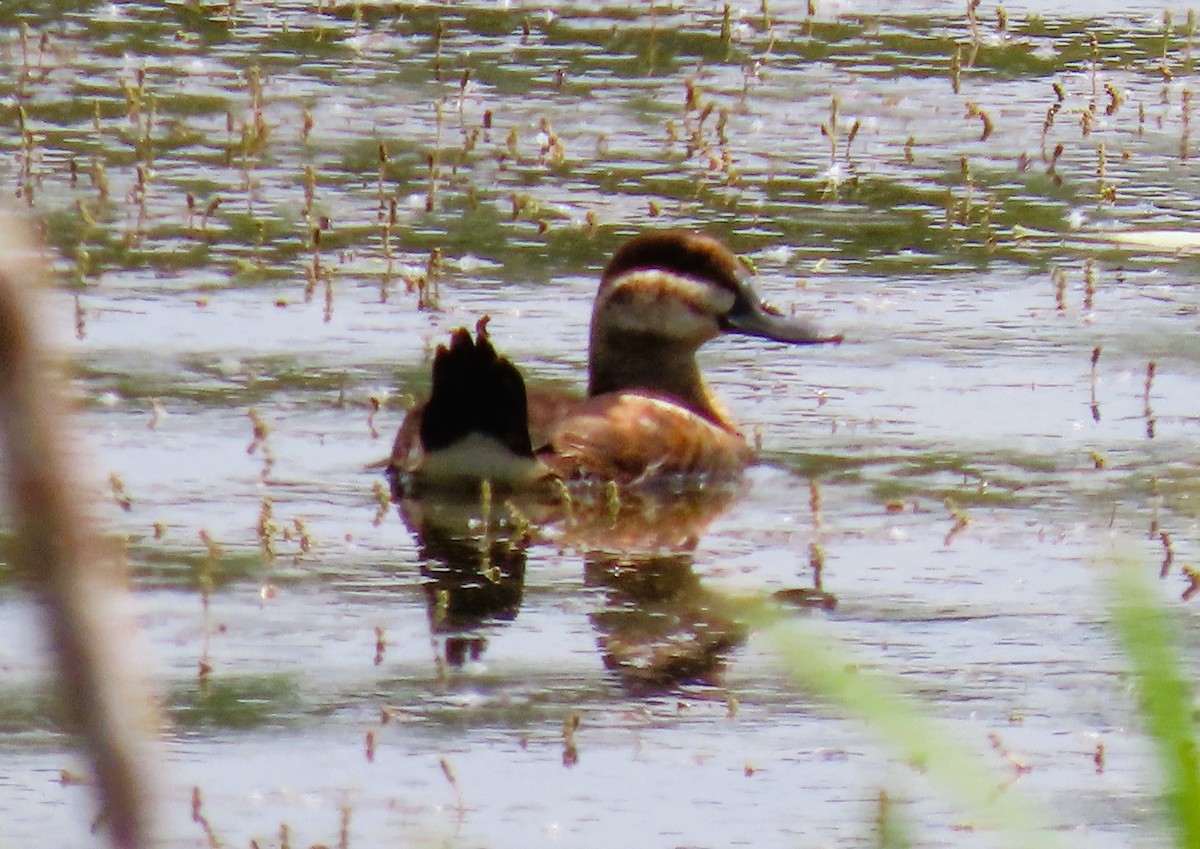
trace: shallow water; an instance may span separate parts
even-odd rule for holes
[[[721,4],[672,3],[637,12],[619,4],[239,4],[231,7],[119,2],[0,7],[0,177],[8,197],[44,226],[59,280],[50,320],[76,365],[88,447],[80,469],[108,494],[117,475],[130,509],[108,496],[98,508],[111,534],[126,538],[138,616],[168,713],[162,803],[166,846],[208,845],[192,813],[192,787],[222,845],[309,845],[821,846],[870,844],[880,789],[903,801],[923,844],[988,846],[990,838],[839,709],[818,704],[793,685],[765,642],[719,614],[725,592],[783,593],[870,666],[898,675],[955,734],[1052,811],[1051,824],[1085,846],[1165,845],[1153,768],[1119,657],[1104,627],[1103,560],[1114,550],[1137,555],[1154,575],[1173,556],[1160,587],[1196,661],[1195,602],[1181,600],[1196,553],[1200,265],[1195,257],[1100,246],[1080,236],[1128,228],[1197,229],[1199,179],[1187,107],[1196,42],[1180,7],[1166,37],[1162,6],[1104,3],[1009,6],[1003,32],[993,3],[982,5],[975,37],[959,3],[790,3],[733,7],[724,35]],[[719,394],[764,450],[742,493],[702,514],[694,552],[616,572],[559,537],[511,547],[494,598],[473,598],[391,507],[381,514],[369,462],[385,455],[407,403],[427,389],[430,353],[451,329],[489,313],[493,340],[535,381],[583,385],[587,320],[599,268],[623,238],[658,225],[704,228],[755,262],[764,295],[847,333],[845,345],[804,350],[730,339],[710,344],[701,360]],[[10,579],[0,586],[5,775],[0,778],[0,841],[13,845],[88,846],[92,809],[85,787],[60,782],[61,769],[81,770],[45,693],[45,659],[30,603]],[[658,645],[712,646],[704,680],[645,681],[646,652]],[[265,498],[272,502],[274,560],[263,554],[256,530]],[[577,762],[567,767],[563,723],[575,714]],[[1014,240],[1015,224],[1062,236]],[[253,453],[253,409],[270,431]],[[212,581],[211,620],[202,615],[202,586]],[[958,533],[947,498],[971,519]],[[223,548],[213,560],[201,531]]]

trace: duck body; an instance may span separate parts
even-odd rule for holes
[[[755,454],[707,385],[694,358],[699,346],[724,333],[741,333],[793,344],[840,342],[842,337],[822,335],[810,324],[784,316],[760,301],[747,279],[747,269],[720,241],[702,234],[670,229],[637,237],[618,250],[603,273],[591,319],[587,397],[527,390],[516,366],[496,353],[487,334],[487,319],[480,320],[474,338],[463,328],[435,353],[431,398],[409,412],[398,434],[388,466],[394,488],[492,483],[520,488],[555,481],[613,481],[625,487],[688,476],[726,478],[737,475]]]

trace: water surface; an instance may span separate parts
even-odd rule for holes
[[[1120,249],[1080,237],[1130,228],[1197,229],[1192,50],[1198,48],[1186,8],[1067,3],[980,8],[974,30],[959,3],[805,3],[723,4],[307,3],[64,3],[0,8],[0,177],[9,199],[43,227],[58,280],[49,319],[73,360],[88,443],[79,468],[106,497],[97,512],[126,547],[146,655],[156,671],[167,717],[163,795],[165,845],[207,845],[192,793],[222,845],[817,846],[869,844],[880,790],[902,800],[922,843],[959,846],[991,840],[839,709],[818,704],[790,681],[765,642],[719,612],[727,592],[782,593],[874,667],[899,676],[953,732],[1048,809],[1067,840],[1090,846],[1165,845],[1153,770],[1120,658],[1104,628],[1100,562],[1114,549],[1134,553],[1160,581],[1168,612],[1182,619],[1193,665],[1195,604],[1182,599],[1196,552],[1200,267],[1193,256]],[[587,321],[599,269],[625,237],[663,225],[704,229],[753,261],[765,296],[846,333],[845,345],[804,350],[731,339],[710,344],[701,359],[719,394],[763,450],[742,491],[702,515],[692,552],[613,565],[552,534],[497,550],[492,582],[463,582],[375,491],[381,476],[362,467],[385,454],[407,404],[427,390],[430,355],[451,329],[490,314],[492,338],[534,381],[583,386]],[[83,770],[45,695],[46,660],[29,602],[10,579],[0,589],[5,734],[0,836],[11,845],[88,846],[93,812],[85,787],[60,782],[60,770]],[[636,674],[664,644],[698,665],[662,680]],[[1017,240],[1016,224],[1059,236]],[[255,450],[251,410],[269,429]]]

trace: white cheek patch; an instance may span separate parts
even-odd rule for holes
[[[718,285],[659,270],[636,270],[628,273],[612,281],[603,301],[597,305],[604,315],[604,326],[618,331],[632,333],[649,333],[675,339],[705,341],[720,332],[716,318],[732,309],[735,299],[734,293]]]

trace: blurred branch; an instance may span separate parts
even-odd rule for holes
[[[132,669],[138,662],[125,645],[133,626],[118,604],[116,576],[112,560],[101,557],[102,546],[86,516],[80,482],[71,474],[78,448],[70,443],[59,376],[43,342],[35,308],[45,274],[34,243],[20,222],[0,212],[0,436],[16,533],[15,566],[41,594],[57,657],[62,696],[75,729],[82,735],[91,757],[102,808],[101,818],[115,846],[130,849],[148,845],[149,732],[153,711],[144,683]]]

